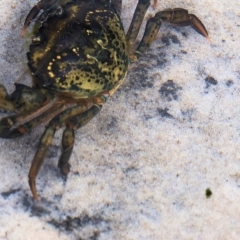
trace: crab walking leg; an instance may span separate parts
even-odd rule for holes
[[[161,19],[154,17],[152,18],[150,18],[147,23],[143,37],[136,50],[133,54],[130,55],[130,59],[134,62],[138,60],[145,52],[150,46],[155,39],[158,33],[162,23]]]
[[[91,108],[87,108],[86,106],[82,105],[83,106],[78,106],[70,108],[61,113],[49,122],[48,126],[42,136],[39,144],[38,149],[33,159],[31,167],[29,173],[29,185],[33,195],[34,199],[38,200],[38,198],[35,181],[47,151],[50,146],[56,130],[57,130],[67,124],[67,128],[71,128],[74,130],[84,125],[88,122],[100,111],[101,107],[92,106]],[[67,137],[66,133],[63,135],[64,141],[63,148],[63,152],[60,158],[59,164],[60,168],[63,173],[68,166],[68,161],[70,157],[74,140],[74,135],[70,136],[70,142],[65,138]]]
[[[70,166],[68,162],[70,158],[73,149],[74,141],[74,131],[80,128],[87,123],[101,110],[102,106],[100,105],[96,105],[87,111],[74,117],[67,122],[67,127],[63,133],[62,142],[62,153],[59,160],[58,166],[60,170],[63,175],[67,175],[68,174],[70,170]]]
[[[42,123],[47,121],[63,111],[65,108],[65,106],[60,104],[55,104],[57,105],[54,105],[49,109],[45,112],[26,122],[22,124],[18,120],[19,115],[17,114],[10,117],[6,117],[1,119],[0,122],[0,137],[3,138],[10,139],[20,137],[25,134],[29,133],[32,129],[36,127]]]
[[[126,35],[127,50],[129,51],[133,45],[136,39],[143,20],[147,10],[150,5],[150,0],[139,0],[132,19],[130,26]]]
[[[134,61],[136,61],[149,47],[155,39],[157,35],[160,28],[162,22],[167,22],[173,25],[180,26],[190,26],[194,29],[200,34],[209,39],[207,30],[206,29],[202,22],[194,15],[193,14],[189,14],[187,10],[179,8],[174,8],[176,9],[167,9],[157,13],[154,17],[149,19],[147,23],[145,31],[143,37],[134,54],[134,56],[130,56],[130,58]]]
[[[73,148],[74,144],[74,138],[75,138],[74,134],[74,130],[72,127],[68,127],[64,130],[62,138],[62,153],[59,160],[58,165],[62,174],[65,175],[66,175],[69,173],[70,169],[70,165],[68,162],[72,153]]]
[[[35,180],[37,176],[44,159],[46,152],[48,149],[51,143],[56,130],[54,126],[49,126],[45,131],[42,136],[39,144],[38,149],[36,153],[32,162],[32,163],[28,177],[29,177],[29,185],[33,195],[34,199],[38,201],[39,199],[37,193]]]
[[[33,159],[31,167],[29,173],[29,184],[33,195],[36,200],[38,200],[38,198],[35,184],[35,180],[38,173],[42,164],[47,151],[51,143],[56,130],[57,130],[64,126],[67,119],[85,111],[89,108],[83,105],[82,106],[78,106],[70,108],[62,112],[56,116],[50,121],[41,138],[39,144],[37,151]]]

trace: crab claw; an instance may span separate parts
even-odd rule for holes
[[[39,8],[38,4],[34,6],[28,14],[26,18],[22,29],[21,36],[24,37],[26,30],[26,29],[33,19],[35,19],[38,14],[39,13],[41,9]]]
[[[210,42],[210,39],[208,35],[208,33],[205,27],[202,22],[201,22],[199,18],[193,14],[189,14],[189,18],[191,22],[191,27],[195,30],[200,34],[207,38]]]
[[[48,10],[55,6],[59,1],[60,0],[41,0],[31,9],[26,18],[22,29],[21,36],[23,37],[25,35],[26,29],[31,22],[31,21],[35,19],[38,14],[39,14],[40,10]]]

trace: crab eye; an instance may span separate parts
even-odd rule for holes
[[[58,17],[63,15],[63,8],[61,6],[57,6],[59,7],[56,9],[56,11],[55,15],[58,16]]]

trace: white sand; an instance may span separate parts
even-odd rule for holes
[[[178,7],[187,8],[203,21],[209,32],[211,44],[189,27],[177,28],[164,25],[151,49],[131,71],[122,87],[104,106],[100,114],[85,127],[77,131],[75,147],[71,160],[71,171],[66,182],[62,179],[56,164],[60,153],[61,130],[58,132],[37,180],[37,187],[42,200],[38,203],[33,202],[28,185],[28,171],[44,126],[34,130],[31,134],[19,139],[9,140],[0,139],[0,240],[89,239],[146,240],[173,239],[239,239],[240,233],[240,62],[239,54],[240,38],[240,2],[233,0],[194,0],[188,1],[174,0],[161,0],[158,4],[158,9]],[[0,81],[11,91],[26,67],[26,45],[20,36],[20,31],[27,13],[36,1],[24,0],[0,0],[0,45],[1,49],[0,68]],[[126,30],[137,1],[133,0],[123,0],[123,20]],[[210,188],[212,195],[207,199],[205,190]],[[170,92],[166,93],[166,86]]]

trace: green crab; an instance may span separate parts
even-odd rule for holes
[[[58,164],[62,174],[67,175],[70,170],[69,159],[73,150],[74,140],[74,132],[87,123],[99,112],[109,96],[113,94],[123,82],[130,65],[137,61],[147,50],[156,37],[163,21],[178,26],[191,26],[200,34],[208,38],[207,30],[202,23],[196,16],[181,8],[167,9],[157,12],[155,16],[150,18],[147,22],[144,34],[140,42],[136,48],[133,47],[146,12],[152,0],[139,0],[128,32],[125,34],[120,16],[122,0],[40,0],[30,11],[25,21],[21,34],[24,35],[28,25],[36,18],[32,41],[27,54],[28,64],[33,76],[33,86],[29,87],[22,84],[15,84],[15,91],[9,95],[4,86],[0,84],[0,108],[16,112],[0,120],[0,138],[16,138],[28,133],[38,125],[47,122],[46,128],[40,140],[37,152],[35,153],[29,173],[29,183],[34,199],[38,200],[38,196],[35,181],[47,151],[57,130],[65,127],[62,138],[62,151]],[[158,1],[154,0],[154,7]]]

